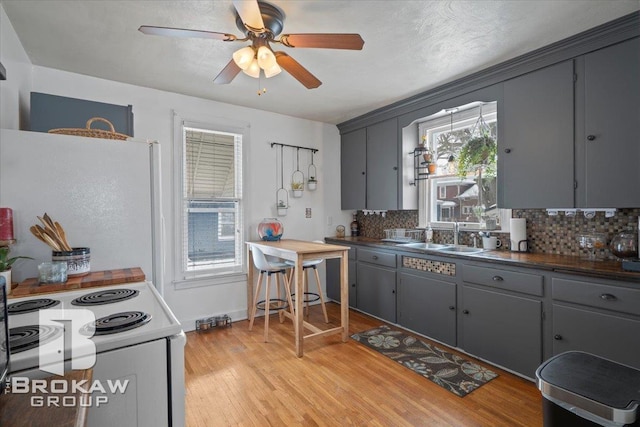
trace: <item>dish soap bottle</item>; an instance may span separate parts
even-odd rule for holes
[[[353,215],[353,220],[350,225],[351,233],[351,235],[352,237],[359,236],[359,225],[356,218],[357,212],[354,212]]]
[[[432,241],[433,237],[433,231],[431,227],[430,222],[425,232],[425,241],[428,243]]]

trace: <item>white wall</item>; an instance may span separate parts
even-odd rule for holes
[[[174,278],[173,248],[177,245],[174,241],[173,180],[173,111],[187,119],[221,121],[250,125],[249,137],[244,150],[246,161],[244,195],[246,201],[245,220],[247,239],[257,239],[255,228],[262,218],[274,216],[275,194],[277,188],[275,164],[276,151],[267,142],[277,142],[320,149],[314,158],[320,184],[315,192],[305,191],[302,199],[289,198],[291,206],[286,217],[281,217],[287,238],[312,240],[335,235],[335,228],[339,223],[348,226],[349,212],[340,212],[340,137],[336,126],[198,98],[105,80],[38,66],[31,66],[3,10],[0,10],[2,21],[2,50],[0,59],[11,76],[19,70],[25,76],[2,82],[2,127],[17,129],[20,99],[28,100],[30,91],[40,92],[101,102],[133,106],[135,137],[160,141],[162,156],[162,214],[166,223],[164,252],[165,257],[162,287],[165,299],[187,330],[193,329],[195,319],[227,313],[235,320],[246,317],[246,284],[244,280],[231,283],[176,289],[172,282]],[[289,182],[292,171],[291,153],[285,152],[285,186]],[[300,169],[307,173],[307,156],[301,152]],[[305,208],[312,208],[312,219],[305,218]],[[6,40],[13,40],[10,46],[5,47]],[[273,102],[277,102],[277,94],[273,94]],[[328,225],[328,217],[332,217],[332,224]],[[149,278],[152,272],[145,272]]]

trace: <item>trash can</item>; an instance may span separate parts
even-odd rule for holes
[[[544,427],[561,427],[572,426],[578,427],[609,426],[613,427],[628,426],[640,426],[640,370],[635,369],[585,352],[570,351],[555,356],[543,363],[536,371],[536,379],[537,385],[543,396],[543,415]]]

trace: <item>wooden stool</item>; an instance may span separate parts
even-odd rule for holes
[[[290,266],[284,262],[272,261],[268,260],[260,249],[253,247],[251,250],[254,264],[260,272],[258,276],[253,302],[250,315],[249,329],[251,332],[257,309],[265,310],[264,342],[268,342],[269,315],[272,310],[277,310],[280,316],[280,323],[284,321],[283,310],[289,308],[293,316],[293,306],[289,281],[285,273]],[[270,294],[271,275],[276,275],[277,299],[271,299]],[[263,278],[266,274],[265,299],[260,301],[258,300],[260,293]],[[281,298],[280,285],[280,275],[283,279],[285,290],[286,300]]]

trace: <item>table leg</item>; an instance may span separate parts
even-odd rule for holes
[[[303,319],[304,321],[303,310],[304,295],[303,284],[303,273],[304,275],[301,256],[296,256],[295,277],[295,293],[296,297],[294,319],[294,328],[296,352],[297,357],[303,357],[303,338],[304,332]]]
[[[253,301],[253,297],[254,275],[252,253],[250,249],[250,245],[246,245],[247,249],[247,266],[248,264],[247,274],[247,318],[251,312]]]
[[[344,342],[348,341],[349,335],[349,294],[348,271],[348,258],[346,250],[342,255],[341,259],[340,276],[341,302],[341,315],[342,337],[342,341]]]

